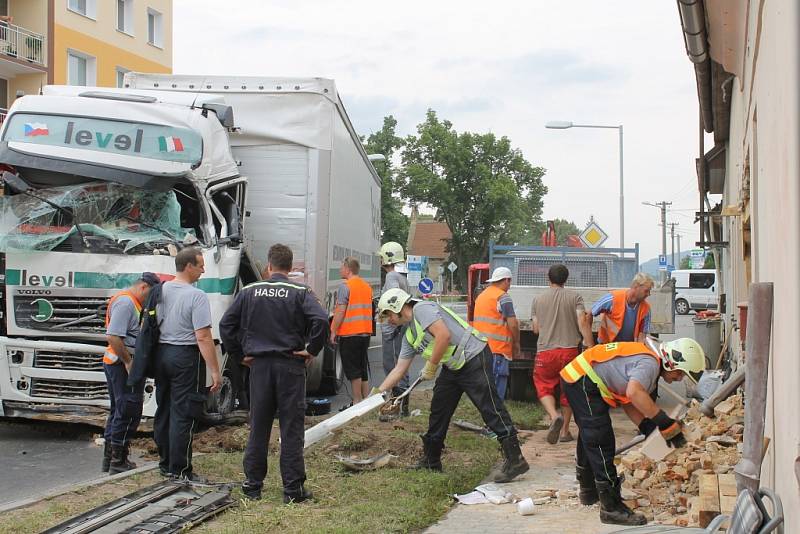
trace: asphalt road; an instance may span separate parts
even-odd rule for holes
[[[89,481],[101,476],[99,469],[102,448],[94,444],[94,436],[101,431],[92,427],[54,423],[17,420],[19,421],[0,421],[0,464],[3,468],[3,475],[0,479],[0,504],[33,497],[62,486]],[[371,386],[379,385],[384,376],[381,358],[380,337],[372,337],[369,353]],[[692,321],[693,315],[677,316],[677,334],[661,336],[665,340],[692,335],[693,331]],[[333,411],[351,402],[350,385],[345,380],[339,394],[331,398]],[[422,366],[422,359],[416,358],[412,366],[411,375],[416,376]],[[464,304],[454,306],[455,311],[465,314]]]

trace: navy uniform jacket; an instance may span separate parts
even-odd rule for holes
[[[329,336],[329,325],[328,316],[311,290],[305,285],[289,281],[285,275],[274,273],[269,280],[253,283],[242,289],[220,321],[221,340],[228,355],[239,361],[244,356],[258,357],[272,353],[290,354],[294,351],[306,350],[314,355],[320,352]]]

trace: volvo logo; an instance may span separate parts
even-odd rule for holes
[[[45,322],[52,318],[54,312],[54,308],[51,302],[42,298],[34,300],[31,304],[36,306],[36,313],[31,315],[31,319],[37,322]]]
[[[48,295],[52,294],[52,290],[36,289],[17,289],[15,294],[20,295]]]

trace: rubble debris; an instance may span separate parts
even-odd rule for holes
[[[744,430],[743,421],[744,410],[741,395],[734,395],[725,401],[726,405],[712,418],[702,415],[697,402],[693,401],[683,421],[686,446],[679,449],[669,449],[667,455],[659,456],[664,450],[655,450],[664,440],[657,431],[638,449],[634,449],[619,457],[618,469],[624,477],[623,498],[627,505],[646,516],[648,520],[667,525],[686,526],[699,526],[730,507],[736,498],[733,470],[741,455],[739,451]],[[716,505],[711,504],[716,497]]]
[[[389,465],[398,458],[398,457],[389,453],[385,453],[366,459],[359,459],[355,457],[347,457],[340,455],[336,455],[336,459],[347,469],[353,471],[358,471],[375,470]]]

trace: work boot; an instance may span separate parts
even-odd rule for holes
[[[599,498],[598,493],[593,474],[590,468],[586,467],[576,466],[576,478],[579,483],[579,500],[582,505],[590,506],[598,502]]]
[[[413,468],[416,469],[428,469],[440,472],[442,471],[441,454],[443,447],[443,441],[435,441],[422,435],[423,447],[423,456]]]
[[[128,458],[129,450],[129,446],[123,446],[111,445],[112,453],[109,470],[109,474],[116,474],[131,470],[137,467],[135,463],[131,462]]]
[[[257,500],[261,499],[262,495],[262,484],[254,482],[246,481],[242,483],[241,490],[245,497],[251,500]]]
[[[512,434],[500,440],[501,449],[504,459],[501,469],[494,477],[494,482],[499,483],[506,483],[511,481],[516,477],[528,471],[529,465],[523,456],[520,449],[520,445],[516,434]]]
[[[619,478],[614,482],[596,480],[595,483],[599,495],[600,505],[600,519],[602,523],[632,526],[643,525],[647,523],[646,519],[642,514],[634,513],[623,501],[621,497],[621,482]]]
[[[108,472],[111,463],[112,451],[110,441],[105,441],[104,444],[102,464],[101,471],[104,472]]]
[[[302,486],[299,493],[293,493],[291,494],[285,493],[283,498],[284,504],[296,503],[300,503],[309,500],[313,499],[313,493]]]

